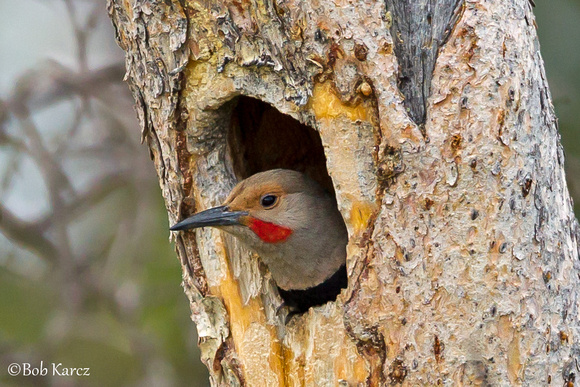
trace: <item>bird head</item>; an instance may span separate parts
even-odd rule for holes
[[[170,227],[172,231],[182,230],[204,227],[216,227],[233,235],[250,248],[259,254],[269,268],[278,285],[285,289],[292,288],[302,289],[314,286],[323,281],[344,265],[346,255],[347,231],[335,201],[320,185],[300,172],[282,169],[275,169],[256,174],[238,183],[221,206],[202,211]]]
[[[308,228],[309,224],[317,219],[317,207],[325,207],[323,202],[327,202],[329,198],[325,191],[315,182],[299,172],[290,170],[276,169],[253,175],[239,183],[231,192],[223,205],[200,212],[171,227],[171,231],[190,229],[209,226],[223,229],[242,239],[252,245],[263,243],[270,244],[284,243],[293,233],[297,229]]]

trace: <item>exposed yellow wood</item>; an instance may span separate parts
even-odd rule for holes
[[[356,105],[352,106],[341,101],[334,90],[332,82],[326,81],[327,82],[315,84],[309,103],[317,119],[334,118],[341,116],[346,117],[353,121],[359,120],[368,121],[369,119],[369,109],[361,102],[357,103]]]
[[[285,377],[283,348],[277,337],[274,327],[266,323],[262,301],[258,298],[250,298],[247,304],[243,302],[238,284],[231,274],[226,251],[221,243],[217,246],[222,246],[221,252],[224,257],[222,264],[223,276],[218,286],[214,286],[210,288],[212,294],[219,296],[223,299],[230,316],[230,330],[241,359],[244,366],[244,376],[250,385],[284,386]],[[260,361],[254,357],[259,355]],[[267,357],[262,356],[266,353]]]

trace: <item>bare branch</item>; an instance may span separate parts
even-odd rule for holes
[[[56,263],[58,256],[58,248],[50,240],[46,238],[36,225],[24,221],[15,216],[13,213],[0,203],[0,231],[8,238],[17,244],[24,248],[32,251],[40,257],[43,257],[52,263]]]
[[[97,95],[112,84],[117,84],[124,74],[124,67],[122,63],[113,64],[94,71],[79,73],[60,64],[52,61],[47,61],[45,66],[37,70],[28,72],[18,82],[12,97],[7,101],[8,105],[18,104],[27,99],[29,109],[35,110],[55,104],[65,99],[75,96],[93,96]]]
[[[71,203],[65,205],[62,212],[63,216],[59,218],[59,221],[69,223],[101,202],[114,192],[119,188],[128,183],[128,179],[120,174],[113,174],[97,180],[88,188],[84,194],[76,196],[75,200]],[[39,221],[35,222],[34,227],[40,229],[45,229],[51,227],[55,220],[55,215],[53,211]]]

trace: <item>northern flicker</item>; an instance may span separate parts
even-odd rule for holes
[[[169,229],[173,231],[205,227],[215,227],[233,235],[249,248],[257,253],[269,269],[287,306],[294,312],[301,313],[311,307],[335,300],[341,288],[347,287],[347,277],[345,265],[348,236],[346,228],[335,201],[319,184],[300,172],[282,169],[275,169],[256,174],[238,183],[221,206],[202,211],[178,223]]]

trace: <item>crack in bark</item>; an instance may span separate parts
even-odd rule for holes
[[[391,33],[394,43],[394,50],[399,66],[399,89],[405,97],[404,104],[414,122],[420,125],[425,124],[427,108],[427,100],[430,94],[431,80],[439,49],[446,41],[458,18],[463,4],[463,0],[420,0],[410,2],[406,0],[385,0],[386,8],[392,15]]]

